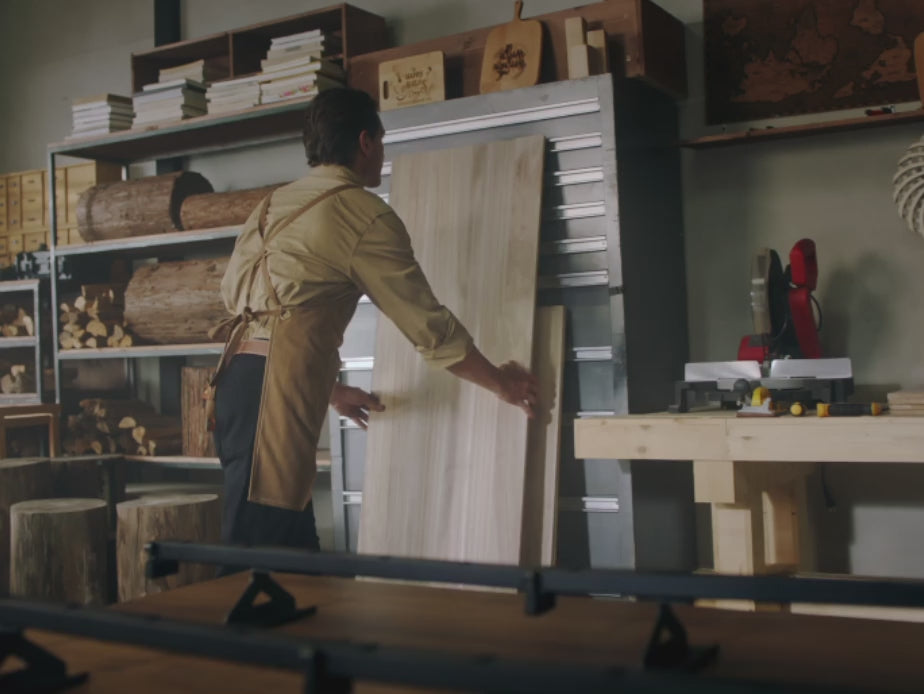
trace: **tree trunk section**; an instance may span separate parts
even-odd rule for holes
[[[183,228],[180,214],[183,202],[190,195],[211,192],[212,186],[201,174],[182,171],[132,180],[101,184],[87,190],[79,198],[77,212],[78,231],[85,241],[107,240],[175,231]]]
[[[205,193],[188,196],[183,202],[181,209],[181,221],[184,229],[202,229],[243,224],[263,199],[282,184],[252,189],[219,193]]]
[[[221,281],[228,263],[228,258],[169,262],[141,267],[135,271],[127,287],[125,297],[125,318],[129,328],[139,339],[152,344],[182,344],[211,342],[208,331],[226,317],[226,310],[220,294]]]
[[[52,482],[51,465],[49,459],[33,458],[0,460],[0,596],[6,596],[9,592],[10,564],[10,509],[13,504],[23,501],[44,498],[52,496]]]
[[[215,577],[215,566],[183,563],[178,574],[159,579],[147,579],[145,575],[147,556],[144,548],[147,543],[160,540],[192,541],[202,543],[218,543],[220,539],[220,504],[217,495],[209,494],[145,497],[117,504],[117,567],[119,600],[124,601]]]
[[[183,430],[183,455],[191,457],[204,457],[213,458],[217,457],[212,432],[208,431],[208,420],[206,412],[206,402],[203,397],[203,392],[214,374],[214,368],[204,367],[183,367],[182,372],[181,405],[181,414]]]
[[[16,503],[11,507],[11,552],[10,595],[18,597],[81,604],[103,604],[107,603],[108,531],[108,515],[106,502],[100,499],[44,499]]]

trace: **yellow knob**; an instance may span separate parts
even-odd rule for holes
[[[805,410],[804,406],[800,403],[796,402],[791,405],[790,409],[790,413],[794,416],[801,416],[804,414]]]

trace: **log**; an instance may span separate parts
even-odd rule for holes
[[[52,485],[50,461],[42,458],[0,459],[0,596],[6,596],[9,590],[10,556],[10,507],[18,502],[52,496]]]
[[[183,367],[181,375],[181,415],[183,429],[182,433],[183,437],[182,454],[186,456],[216,458],[217,454],[212,433],[208,429],[207,417],[203,392],[214,374],[214,369],[207,367]]]
[[[132,333],[140,339],[153,344],[179,344],[212,342],[207,332],[226,317],[226,310],[221,298],[220,284],[228,262],[227,258],[168,262],[138,268],[128,284],[125,295],[125,320]]]
[[[268,195],[283,184],[278,184],[259,188],[219,193],[206,193],[191,195],[184,200],[181,209],[181,220],[184,229],[202,229],[243,224],[254,210],[263,200]]]
[[[138,179],[100,184],[85,191],[78,200],[77,219],[79,235],[86,241],[107,240],[168,232],[183,229],[180,214],[183,201],[190,195],[211,192],[213,186],[198,173],[181,171]]]
[[[101,605],[107,603],[108,551],[108,514],[106,502],[100,499],[44,499],[15,503],[11,509],[11,545],[10,596],[69,603]]]
[[[124,601],[215,577],[215,566],[182,563],[178,574],[160,579],[147,579],[145,574],[146,553],[143,549],[147,543],[157,540],[174,540],[216,544],[220,539],[220,507],[218,496],[213,494],[180,495],[148,497],[122,502],[117,505],[117,567],[119,600]]]

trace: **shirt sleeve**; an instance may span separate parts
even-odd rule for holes
[[[449,309],[439,303],[414,255],[409,236],[402,222],[394,212],[387,212],[374,220],[362,235],[354,250],[350,267],[353,281],[364,290],[373,302],[415,346],[417,350],[431,365],[446,368],[463,360],[468,354],[473,341],[468,331]]]

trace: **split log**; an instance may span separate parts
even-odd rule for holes
[[[207,332],[227,316],[220,292],[221,281],[228,263],[228,258],[217,259],[168,262],[140,267],[136,270],[127,286],[125,296],[125,319],[132,333],[146,342],[162,344],[206,343],[212,341]]]
[[[10,558],[10,507],[16,503],[23,501],[52,496],[51,466],[48,459],[37,458],[33,459],[21,458],[0,460],[0,596],[6,596],[9,590]]]
[[[19,364],[8,367],[7,372],[0,376],[0,392],[7,394],[13,394],[35,392],[35,382],[34,378],[28,371],[26,365]]]
[[[147,579],[145,575],[146,554],[144,548],[147,543],[158,540],[173,540],[203,543],[217,543],[220,539],[221,510],[217,494],[201,494],[147,497],[123,502],[117,505],[117,567],[119,600],[124,601],[215,577],[215,566],[182,563],[178,574],[160,579]]]
[[[213,435],[208,429],[208,425],[204,398],[203,393],[214,373],[214,369],[207,367],[183,367],[181,375],[181,415],[183,430],[183,442],[182,451],[183,455],[193,457],[217,457]]]
[[[34,336],[34,321],[25,308],[10,304],[5,304],[0,309],[0,334],[4,337]]]
[[[135,400],[116,400],[91,398],[80,401],[81,412],[67,416],[66,421],[67,432],[63,444],[64,451],[70,455],[121,453],[138,454],[139,445],[144,445],[146,450],[156,450],[159,455],[179,454],[181,450],[181,425],[177,418],[157,414],[149,404]]]
[[[100,499],[44,499],[15,503],[11,509],[11,545],[10,596],[69,603],[101,605],[107,603],[108,551],[108,512],[106,502]]]
[[[123,285],[84,285],[81,295],[76,297],[72,302],[64,302],[59,307],[60,328],[59,335],[59,344],[62,349],[72,349],[104,347],[131,347],[135,342],[134,337],[127,331],[124,319],[124,293]]]
[[[204,177],[196,173],[183,171],[131,180],[100,184],[85,191],[79,198],[77,210],[78,232],[85,241],[106,240],[176,231],[183,228],[180,213],[183,201],[190,195],[211,192],[213,187]]]
[[[264,198],[283,184],[279,184],[252,189],[217,193],[206,193],[191,195],[184,200],[181,209],[181,220],[184,229],[202,229],[243,224]]]

